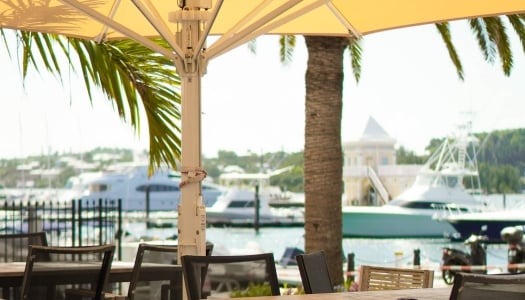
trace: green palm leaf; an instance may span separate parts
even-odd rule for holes
[[[129,122],[138,134],[140,133],[140,112],[142,107],[145,111],[149,132],[149,147],[151,171],[165,162],[175,169],[180,158],[181,147],[180,114],[180,79],[171,60],[150,50],[142,45],[130,40],[113,41],[101,43],[47,34],[24,32],[16,32],[17,43],[20,49],[20,61],[25,79],[30,66],[39,71],[42,66],[49,72],[60,79],[64,69],[78,71],[82,74],[90,101],[93,101],[94,89],[101,90],[116,110],[120,118],[125,122]],[[2,31],[6,48],[10,48],[4,31]],[[68,64],[63,65],[64,57]]]

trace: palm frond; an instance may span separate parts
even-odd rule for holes
[[[254,39],[250,41],[247,44],[247,46],[249,50],[251,53],[256,54],[257,48],[257,44],[256,39]]]
[[[60,62],[63,56],[67,59],[70,69],[80,69],[90,100],[93,101],[94,89],[100,89],[116,109],[121,119],[125,122],[129,122],[136,132],[140,134],[140,104],[144,109],[148,123],[150,163],[151,171],[164,163],[169,164],[172,168],[176,168],[180,159],[181,146],[180,107],[180,78],[177,74],[172,61],[131,40],[125,40],[99,43],[78,39],[68,38],[47,34],[19,32],[19,40],[23,50],[21,62],[25,79],[30,64],[38,71],[38,65],[43,64],[46,70],[59,78],[63,71]]]
[[[18,31],[16,34],[17,42],[21,48],[20,58],[22,66],[22,72],[24,79],[26,76],[30,66],[34,66],[35,70],[39,71],[40,64],[43,64],[46,70],[52,74],[59,80],[61,76],[57,76],[61,71],[61,65],[58,60],[56,55],[54,55],[54,45],[62,46],[63,41],[56,36],[39,33]]]
[[[296,43],[296,36],[292,35],[283,35],[279,37],[280,53],[280,61],[285,65],[291,62],[293,58],[293,55]]]
[[[479,17],[474,19],[469,19],[469,23],[470,27],[474,34],[478,43],[478,45],[483,54],[484,58],[487,62],[493,62],[495,57],[495,49],[491,45],[490,41],[488,39],[487,33],[483,21]]]
[[[504,74],[508,76],[509,75],[513,65],[513,58],[510,46],[509,38],[504,25],[501,18],[497,17],[488,17],[482,19],[485,24],[485,26],[489,40],[493,46],[492,47],[497,50],[497,54],[499,57]]]
[[[349,41],[348,48],[350,56],[352,69],[352,72],[357,83],[359,81],[361,75],[362,67],[361,63],[362,57],[362,51],[361,42],[360,44],[361,39],[357,38],[350,38]]]
[[[452,42],[452,38],[448,21],[443,23],[436,23],[435,25],[442,38],[442,39],[445,44],[449,54],[449,56],[453,63],[456,68],[457,76],[462,80],[464,80],[464,76],[463,67],[457,52]]]
[[[522,15],[511,15],[507,16],[507,18],[515,33],[517,34],[520,41],[522,47],[522,51],[525,52],[525,28],[524,24],[525,20],[525,15],[521,14]]]

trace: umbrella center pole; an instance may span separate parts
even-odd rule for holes
[[[202,169],[201,148],[201,79],[204,73],[206,64],[204,48],[204,26],[207,21],[206,3],[209,0],[187,0],[178,2],[182,9],[170,14],[170,21],[177,23],[177,31],[175,35],[175,40],[182,53],[178,53],[175,63],[178,72],[181,77],[181,106],[182,114],[181,118],[182,170],[181,200],[178,210],[178,232],[179,262],[182,255],[205,255],[206,239],[206,213],[202,198],[202,188],[201,181],[206,176],[206,172]]]

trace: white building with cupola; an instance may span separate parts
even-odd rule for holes
[[[362,136],[357,140],[343,143],[344,162],[343,171],[344,190],[343,205],[383,205],[412,185],[418,172],[422,165],[398,165],[396,161],[396,139],[390,136],[373,117],[369,117]]]

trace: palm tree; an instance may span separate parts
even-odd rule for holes
[[[164,162],[175,168],[180,158],[180,79],[171,60],[158,54],[138,43],[130,40],[110,41],[100,43],[79,39],[62,37],[55,35],[0,29],[0,33],[8,54],[19,57],[23,78],[25,78],[31,66],[38,71],[42,66],[46,70],[59,76],[63,72],[70,69],[74,70],[78,68],[83,76],[85,85],[91,101],[93,101],[93,88],[100,88],[115,107],[120,118],[124,121],[130,122],[138,134],[140,130],[140,118],[139,114],[141,106],[145,110],[149,131],[150,172]],[[18,53],[13,53],[13,40],[16,44]],[[68,62],[67,66],[62,65],[63,60]]]
[[[307,253],[324,249],[326,253],[331,276],[336,284],[343,284],[342,257],[342,219],[341,202],[343,189],[342,180],[343,156],[341,148],[341,130],[343,71],[343,53],[349,48],[354,76],[358,82],[360,73],[360,56],[361,50],[358,39],[348,39],[337,37],[321,37],[305,36],[308,55],[308,61],[305,82],[306,87],[305,108],[304,188],[305,192],[305,249]],[[525,15],[514,15],[502,17],[479,18],[468,21],[486,61],[493,63],[498,55],[504,75],[510,75],[513,61],[507,29],[512,28],[519,37],[525,52],[525,32],[524,27]],[[455,66],[460,80],[464,77],[462,65],[451,39],[449,23],[441,23],[436,26],[448,50],[450,58]],[[289,37],[281,37],[281,59],[285,60],[291,56],[290,46],[294,46],[294,40]]]
[[[348,43],[347,38],[305,37],[309,55],[305,80],[306,91],[305,108],[306,119],[305,130],[304,172],[305,212],[305,251],[324,250],[327,255],[330,270],[341,270],[342,262],[342,220],[341,203],[343,188],[342,178],[343,155],[341,147],[341,132],[343,72],[343,55]],[[342,277],[342,273],[338,274],[333,273],[332,278]],[[336,280],[335,284],[341,284],[340,280]]]

